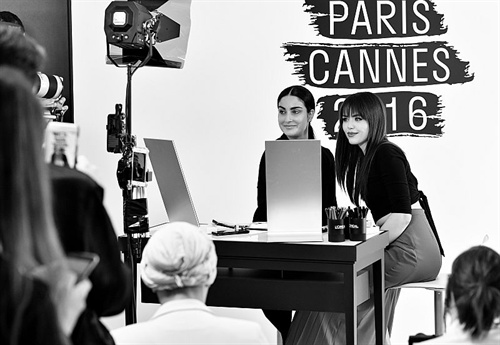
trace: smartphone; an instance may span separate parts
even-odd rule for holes
[[[69,267],[73,271],[77,274],[77,279],[76,284],[82,280],[87,278],[96,267],[100,260],[99,256],[97,254],[89,252],[72,252],[67,255],[67,259]]]
[[[77,161],[79,133],[79,126],[73,123],[68,123],[52,121],[47,124],[45,135],[44,149],[45,161],[52,164],[71,168],[75,168]]]

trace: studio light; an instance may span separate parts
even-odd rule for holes
[[[144,29],[144,23],[152,18],[152,16],[142,5],[132,2],[115,1],[108,6],[105,12],[105,33],[108,44],[112,44],[122,48],[139,49],[145,47],[146,33]]]
[[[179,37],[180,33],[180,25],[163,14],[157,11],[150,12],[146,7],[134,1],[112,1],[105,11],[105,31],[107,43],[125,49],[141,49],[147,46]]]

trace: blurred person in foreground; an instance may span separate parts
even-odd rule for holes
[[[9,65],[15,65],[19,68],[27,63],[36,63],[39,68],[42,67],[40,61],[30,61],[34,57],[33,52],[28,52],[18,49],[18,44],[15,40],[10,46],[10,54],[0,57],[3,62],[8,62]],[[53,98],[40,98],[44,109],[49,109],[52,114],[48,114],[50,118],[57,118],[61,120],[68,109],[67,104],[65,106],[66,98],[60,95]],[[27,40],[35,41],[27,35],[23,22],[15,13],[8,11],[0,11],[0,26],[10,26],[13,30],[21,32],[23,36],[27,36]],[[34,91],[37,94],[42,87],[41,80],[43,73],[40,73],[40,69],[34,71],[36,75],[33,75]],[[53,86],[48,86],[48,90],[43,90],[49,92],[54,92]],[[29,68],[29,73],[32,74],[34,70],[30,70],[35,66],[24,66]],[[9,49],[8,46],[4,46],[4,49]],[[44,78],[49,78],[46,74]],[[44,51],[42,55],[46,55]],[[50,116],[53,114],[58,116]],[[22,69],[26,72],[25,68]]]
[[[445,314],[447,318],[445,334],[439,337],[425,342],[426,345],[436,344],[496,344],[500,344],[500,255],[491,248],[484,246],[475,246],[465,251],[456,258],[452,265],[452,271],[447,284],[445,302]]]
[[[85,306],[85,301],[92,284],[87,278],[76,284],[76,274],[69,269],[53,220],[50,198],[50,185],[47,173],[47,166],[44,162],[41,145],[44,127],[39,100],[33,95],[31,85],[22,72],[14,68],[0,66],[0,157],[0,194],[0,267],[0,345],[47,345],[71,344],[70,336],[79,317]]]
[[[259,324],[255,322],[216,316],[205,304],[209,288],[215,280],[217,271],[217,258],[214,245],[209,236],[196,226],[182,222],[174,222],[155,232],[146,244],[141,261],[141,274],[143,282],[156,293],[161,305],[150,320],[131,325],[112,331],[117,345],[126,344],[268,344]]]
[[[86,308],[79,319],[72,334],[72,340],[75,345],[113,345],[114,341],[108,330],[101,321],[101,317],[116,315],[122,312],[128,304],[132,296],[132,277],[129,269],[121,260],[119,247],[115,231],[103,203],[104,189],[87,175],[75,169],[48,164],[49,176],[52,187],[53,216],[63,248],[66,253],[86,251],[96,253],[101,260],[90,276],[92,287],[86,302]],[[20,69],[30,82],[32,92],[37,78],[37,73],[41,68],[45,59],[44,49],[33,38],[23,34],[20,29],[0,23],[0,66],[12,66]],[[41,151],[43,139],[27,137],[26,140],[32,140],[40,149],[40,160],[44,159]],[[43,121],[42,109],[39,114],[33,114]]]

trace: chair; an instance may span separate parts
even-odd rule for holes
[[[439,336],[443,335],[444,331],[444,294],[446,287],[449,275],[446,273],[440,273],[435,280],[426,282],[409,283],[398,286],[393,287],[392,289],[412,288],[422,288],[434,291],[434,316],[435,336]]]

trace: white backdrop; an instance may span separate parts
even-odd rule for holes
[[[132,85],[132,130],[141,144],[144,137],[174,139],[199,218],[203,223],[214,219],[241,222],[249,222],[256,206],[256,190],[258,163],[264,148],[264,141],[277,138],[281,133],[277,124],[276,97],[283,88],[301,82],[293,73],[293,65],[285,60],[282,44],[286,42],[323,42],[309,24],[311,18],[304,10],[302,0],[233,0],[229,1],[193,0],[191,7],[191,31],[184,68],[180,70],[144,67],[134,75]],[[445,120],[444,135],[439,138],[398,137],[391,139],[404,149],[420,185],[428,196],[446,253],[443,270],[448,271],[453,259],[469,246],[482,243],[486,234],[489,238],[487,244],[500,251],[499,202],[499,21],[499,1],[434,0],[436,11],[442,14],[449,31],[442,37],[458,51],[461,59],[468,61],[475,80],[465,84],[428,86],[424,91],[442,95],[443,109],[442,115]],[[122,233],[122,199],[115,175],[119,155],[106,152],[106,114],[114,113],[115,103],[125,103],[126,70],[105,63],[106,43],[104,32],[104,12],[110,1],[72,0],[75,122],[81,126],[80,153],[90,161],[92,175],[105,189],[105,204],[118,233]],[[432,294],[403,292],[396,316],[393,343],[406,343],[408,335],[423,331],[432,333]],[[167,221],[157,186],[154,180],[147,188],[151,226]],[[271,341],[275,341],[272,327],[258,311],[220,309],[219,312],[257,320],[264,325]],[[322,130],[323,122],[315,118],[312,122],[317,135],[334,153],[335,145]],[[346,94],[350,90],[330,90],[310,88],[316,98],[335,93]],[[139,306],[139,320],[147,319],[156,306]],[[339,204],[347,204],[347,198],[338,190]],[[123,322],[121,318],[110,321],[111,328]],[[421,315],[428,315],[422,322]]]

